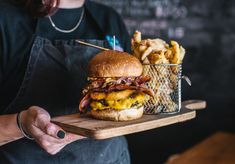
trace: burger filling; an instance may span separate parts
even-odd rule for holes
[[[99,110],[108,109],[110,108],[120,110],[130,108],[136,108],[141,107],[145,99],[145,94],[141,92],[138,92],[134,90],[123,90],[125,91],[120,91],[108,93],[94,93],[97,97],[93,95],[93,93],[92,92],[91,97],[92,101],[91,101],[90,105],[93,110]],[[100,99],[101,98],[103,99]]]
[[[150,80],[151,79],[147,76],[141,76],[137,77],[132,77],[110,78],[89,78],[89,83],[85,89],[83,91],[84,96],[80,103],[79,107],[80,111],[84,111],[84,109],[92,108],[94,110],[98,110],[111,109],[120,110],[130,108],[137,108],[141,107],[146,99],[146,94],[152,96],[153,96],[153,91],[147,88],[148,87],[144,84]]]

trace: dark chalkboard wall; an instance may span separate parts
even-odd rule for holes
[[[211,133],[220,130],[235,131],[233,125],[235,125],[235,45],[235,1],[233,0],[136,0],[94,0],[94,1],[108,5],[118,11],[124,20],[124,21],[131,36],[135,30],[140,30],[145,38],[154,38],[158,37],[168,41],[172,39],[176,40],[184,46],[187,52],[183,66],[183,73],[189,76],[192,81],[192,88],[183,83],[183,99],[189,99],[193,98],[204,99],[208,100],[208,108],[204,111],[198,112],[198,117],[194,120],[186,123],[144,133],[128,136],[133,163],[138,163],[149,162],[161,163],[166,160],[167,156],[173,153],[177,153],[191,146]],[[175,136],[174,141],[170,137],[166,137],[170,135]],[[159,154],[157,158],[153,150]],[[163,149],[161,152],[159,148]]]

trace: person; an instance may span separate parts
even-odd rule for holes
[[[120,16],[112,9],[106,6],[87,0],[26,0],[16,1],[0,0],[0,132],[0,163],[72,163],[119,164],[130,163],[130,160],[127,143],[124,137],[118,137],[102,140],[96,140],[66,132],[58,126],[49,121],[53,117],[78,112],[78,105],[81,97],[82,89],[85,85],[87,76],[85,71],[89,60],[101,50],[76,43],[76,39],[91,43],[103,47],[112,48],[113,44],[112,36],[116,35],[116,48],[120,50],[129,51],[130,45],[130,39],[125,26]]]

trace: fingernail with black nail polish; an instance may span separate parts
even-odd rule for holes
[[[57,133],[57,136],[61,139],[63,139],[65,136],[65,132],[64,132],[61,130],[60,129]]]

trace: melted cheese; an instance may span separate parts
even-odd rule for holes
[[[130,98],[130,97],[125,99],[115,100],[114,101],[110,100],[106,100],[107,106],[103,105],[101,102],[97,101],[92,101],[92,103],[90,104],[93,109],[95,110],[100,109],[98,110],[106,109],[110,108],[119,110],[124,109],[131,108],[133,104],[137,102],[141,104],[144,102],[145,98],[145,94],[144,93],[141,93],[137,94],[134,98]]]
[[[134,90],[125,90],[121,91],[114,91],[109,93],[99,92],[92,92],[91,94],[91,98],[94,100],[100,100],[104,99],[108,101],[113,100],[117,100],[124,99],[128,97],[135,92],[137,91]]]

